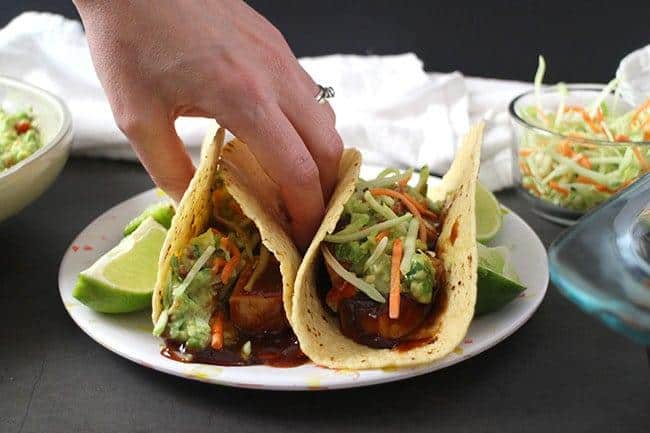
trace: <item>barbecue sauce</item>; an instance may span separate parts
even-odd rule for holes
[[[222,349],[216,350],[209,346],[200,350],[189,350],[183,344],[167,339],[161,353],[165,357],[181,362],[200,363],[224,366],[268,365],[275,367],[294,367],[306,363],[309,359],[301,352],[297,338],[286,321],[286,316],[282,303],[282,279],[279,268],[279,263],[272,257],[267,266],[248,292],[243,289],[252,272],[242,274],[228,302],[228,310],[224,330],[229,330],[230,338],[226,338],[226,343]],[[249,340],[251,344],[250,354],[244,356],[242,348]]]

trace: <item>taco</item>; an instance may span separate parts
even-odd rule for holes
[[[455,349],[465,336],[474,312],[477,278],[477,256],[475,236],[475,187],[479,165],[482,125],[478,125],[469,132],[442,182],[428,191],[428,170],[422,168],[418,182],[408,183],[413,171],[385,170],[372,180],[359,179],[361,160],[359,152],[349,150],[344,153],[340,168],[338,184],[323,221],[299,268],[294,293],[291,320],[302,350],[313,362],[326,367],[359,369],[415,365],[439,359]]]
[[[298,365],[308,360],[301,352],[290,326],[291,298],[300,257],[288,234],[287,221],[280,207],[281,200],[277,186],[266,175],[244,143],[235,139],[224,145],[225,132],[220,128],[214,137],[205,141],[201,153],[201,162],[179,205],[161,252],[157,282],[152,301],[154,333],[165,340],[163,355],[179,361],[232,365],[268,364],[278,366]]]

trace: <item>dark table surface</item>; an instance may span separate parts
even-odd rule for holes
[[[650,424],[650,395],[648,363],[643,349],[586,316],[551,287],[537,313],[518,332],[499,345],[471,359],[441,371],[405,381],[359,389],[326,392],[298,393],[241,390],[193,382],[146,369],[107,351],[84,334],[69,317],[60,300],[57,285],[58,266],[68,244],[79,231],[108,208],[152,186],[144,170],[138,164],[79,159],[71,159],[61,177],[45,195],[20,214],[0,224],[0,346],[0,432],[135,432],[326,431],[496,432],[644,432]],[[498,197],[528,221],[547,246],[562,229],[537,217],[512,191],[505,191]]]

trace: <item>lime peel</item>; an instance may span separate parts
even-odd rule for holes
[[[96,311],[111,313],[121,313],[142,310],[150,307],[151,297],[155,283],[157,271],[158,258],[167,230],[152,218],[147,218],[131,235],[121,240],[119,244],[105,254],[89,268],[81,272],[72,296]]]
[[[479,183],[477,183],[476,190],[476,220],[477,240],[480,242],[487,242],[494,238],[501,229],[503,216],[502,207],[492,192]]]
[[[527,289],[521,283],[509,260],[509,252],[507,248],[503,246],[495,247],[487,247],[477,242],[479,261],[478,270],[477,299],[475,310],[476,315],[486,314],[500,309],[513,300],[522,292]]]

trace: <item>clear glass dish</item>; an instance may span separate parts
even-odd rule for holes
[[[537,104],[535,93],[531,90],[520,95],[511,101],[509,110],[515,138],[512,149],[513,155],[513,174],[518,191],[529,202],[535,212],[548,219],[566,225],[572,224],[586,212],[609,200],[644,174],[642,161],[638,161],[639,172],[625,171],[625,175],[611,175],[604,172],[619,168],[622,164],[601,161],[629,161],[630,156],[640,154],[647,164],[650,159],[650,142],[638,142],[612,141],[565,135],[551,131],[528,121],[524,112]],[[602,92],[604,86],[590,85],[568,85],[565,106],[576,106],[589,107]],[[577,174],[568,175],[562,174],[562,169],[568,166],[567,159],[594,172],[603,171],[595,176],[609,180],[607,184],[590,184],[591,178]],[[556,112],[562,98],[558,90],[552,86],[541,91],[540,103],[545,111]],[[614,95],[610,94],[604,99],[613,114],[623,114],[635,108],[622,100],[614,101]],[[591,159],[580,159],[586,155],[592,155]]]
[[[614,198],[586,215],[574,226],[563,233],[549,248],[549,263],[552,280],[562,293],[588,313],[593,315],[617,331],[645,345],[650,347],[650,173],[645,175]]]

